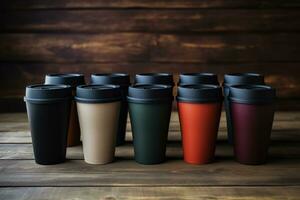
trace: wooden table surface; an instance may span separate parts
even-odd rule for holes
[[[241,165],[234,160],[231,146],[226,143],[226,128],[224,112],[221,119],[216,152],[216,161],[210,164],[202,165],[190,165],[182,162],[182,152],[180,140],[180,130],[177,113],[172,113],[169,135],[169,141],[167,151],[168,160],[164,163],[157,165],[144,165],[138,164],[134,161],[130,124],[128,123],[128,130],[126,138],[128,142],[123,146],[116,148],[116,161],[106,165],[88,165],[83,160],[82,146],[67,148],[67,162],[61,164],[49,166],[36,165],[34,161],[30,135],[26,113],[8,114],[0,114],[0,199],[95,199],[177,199],[238,199],[242,198],[253,199],[259,198],[272,199],[300,199],[300,112],[277,112],[273,126],[272,141],[268,163],[264,165],[256,166]]]

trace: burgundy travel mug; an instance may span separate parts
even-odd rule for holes
[[[229,96],[232,121],[234,148],[234,153],[237,161],[243,164],[257,165],[265,163],[267,159],[268,150],[274,115],[274,101],[276,94],[274,88],[264,85],[241,85],[230,87]]]

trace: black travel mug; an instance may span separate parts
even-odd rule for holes
[[[65,161],[66,153],[67,137],[69,121],[71,100],[72,100],[72,90],[70,86],[64,85],[32,85],[26,87],[26,94],[24,98],[26,104],[28,117],[30,125],[33,148],[36,163],[45,165],[61,163]]]

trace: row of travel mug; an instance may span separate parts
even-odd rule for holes
[[[129,74],[115,73],[112,74],[92,74],[90,85],[85,85],[84,76],[80,74],[54,74],[46,75],[45,83],[40,85],[33,85],[26,87],[25,99],[30,125],[35,159],[38,164],[54,164],[63,162],[66,157],[66,146],[72,146],[80,144],[80,136],[82,141],[84,158],[87,163],[94,164],[105,164],[114,161],[115,146],[123,144],[125,140],[128,108],[132,129],[135,159],[140,164],[155,164],[163,162],[166,158],[166,146],[173,99],[173,75],[166,73],[158,73],[136,74],[135,79],[135,84],[131,87]],[[264,77],[258,74],[251,73],[235,74],[225,74],[223,88],[219,86],[217,75],[209,73],[191,73],[180,75],[176,99],[182,135],[183,155],[185,162],[193,164],[202,164],[212,162],[214,158],[223,98],[226,112],[229,143],[233,144],[235,157],[238,162],[245,164],[260,164],[266,162],[274,113],[275,90],[264,84]]]

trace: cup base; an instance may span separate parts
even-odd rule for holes
[[[249,161],[235,160],[239,163],[245,165],[261,165],[266,164],[267,161],[266,160],[262,161]]]
[[[52,161],[48,162],[50,161],[39,161],[35,160],[36,164],[43,165],[52,165],[64,163],[66,160],[67,159],[61,159],[63,160]]]
[[[96,162],[85,160],[84,160],[87,164],[96,165],[103,165],[111,163],[115,160],[113,159],[110,160],[101,162]]]
[[[214,160],[210,160],[198,162],[186,160],[184,158],[184,162],[188,164],[195,165],[203,165],[212,163]]]
[[[153,165],[160,164],[164,162],[165,162],[165,158],[164,160],[154,161],[151,162],[147,161],[143,161],[135,160],[137,163],[145,165]]]

